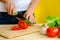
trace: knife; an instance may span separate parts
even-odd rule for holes
[[[27,24],[28,23],[29,25],[33,25],[33,23],[32,23],[27,19],[21,15],[15,15],[16,19],[19,20],[25,20]],[[18,14],[18,12],[14,12],[17,14]],[[22,17],[19,17],[20,16]]]

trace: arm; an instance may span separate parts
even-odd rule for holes
[[[27,12],[33,13],[35,9],[39,2],[39,0],[32,0],[30,5],[28,9],[27,8]]]
[[[15,11],[15,6],[13,2],[13,0],[0,0],[0,2],[4,3],[5,4],[4,9],[5,7],[6,13],[7,11],[9,15],[13,15],[13,14]],[[12,12],[12,10],[13,10],[13,11]]]
[[[33,13],[35,9],[39,2],[39,0],[32,0],[30,5],[26,12],[23,16],[27,19],[28,19],[33,23],[35,23],[35,19],[33,15]]]
[[[0,2],[5,3],[12,2],[12,0],[0,0]]]
[[[0,2],[5,3],[6,3],[7,0],[0,0]]]

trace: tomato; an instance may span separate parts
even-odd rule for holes
[[[60,38],[60,30],[58,33],[58,37]]]
[[[59,29],[58,36],[60,39],[60,26],[58,26],[58,31]]]
[[[47,30],[47,35],[50,37],[55,37],[58,33],[58,28],[50,28],[50,26]]]
[[[60,25],[58,28],[60,32]]]
[[[13,26],[12,29],[13,30],[20,30],[22,29],[17,26]]]
[[[18,26],[23,29],[24,29],[28,28],[28,24],[23,20],[21,20],[18,22]]]
[[[18,26],[14,26],[13,25],[12,30],[16,30],[27,29],[28,28],[28,24],[23,20],[21,20],[18,22]]]

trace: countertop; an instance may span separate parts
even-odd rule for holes
[[[6,39],[6,38],[0,36],[0,40],[60,40],[60,38],[56,37],[54,38],[50,38],[44,35],[41,35],[40,32],[35,32],[37,33],[31,33],[33,34],[26,35],[19,37],[14,38],[10,39]]]

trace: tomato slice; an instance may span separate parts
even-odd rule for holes
[[[17,26],[13,26],[12,29],[13,30],[20,30],[22,29]]]

